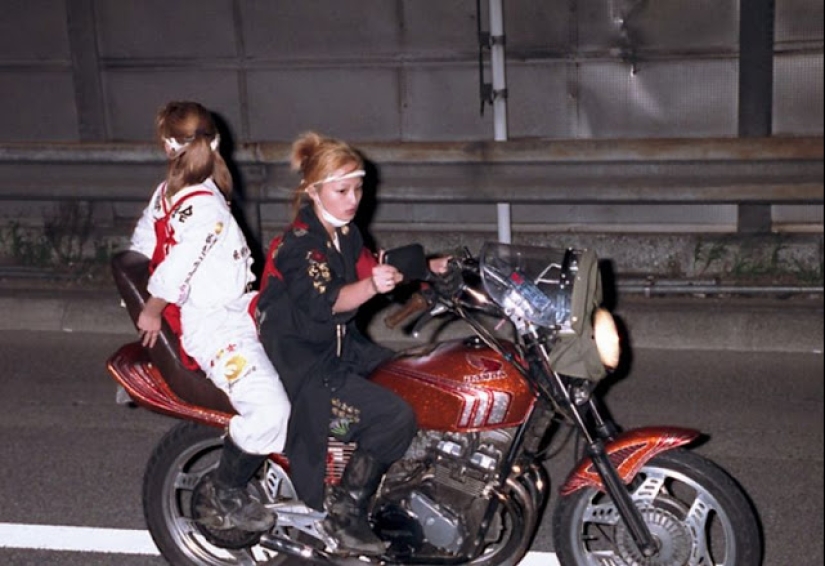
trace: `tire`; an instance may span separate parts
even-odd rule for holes
[[[646,559],[641,556],[619,517],[617,509],[606,495],[594,489],[583,489],[560,499],[553,516],[553,535],[556,553],[562,566],[702,566],[707,565],[730,566],[760,566],[762,558],[762,539],[756,512],[742,489],[731,476],[707,459],[682,449],[676,449],[660,455],[647,463],[630,485],[632,496],[661,547],[659,554]]]
[[[143,510],[148,529],[163,557],[173,566],[223,566],[269,564],[274,565],[279,564],[286,558],[256,545],[235,549],[222,548],[213,543],[198,526],[193,519],[192,499],[200,479],[217,466],[223,445],[222,430],[189,422],[181,422],[166,433],[154,450],[145,470],[143,485]],[[267,474],[276,473],[280,470],[291,490],[291,484],[283,470],[272,468]],[[260,488],[258,493],[262,498],[266,497],[264,488]],[[260,481],[251,483],[260,487]]]

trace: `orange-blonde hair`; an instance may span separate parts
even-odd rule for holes
[[[323,136],[315,132],[310,131],[300,135],[292,145],[290,160],[292,170],[300,173],[302,177],[300,184],[296,189],[293,198],[293,212],[296,216],[306,194],[307,188],[331,175],[337,170],[348,165],[353,165],[359,169],[363,168],[364,164],[362,155],[348,144],[340,140]]]

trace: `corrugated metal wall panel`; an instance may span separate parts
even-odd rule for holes
[[[249,71],[247,92],[250,117],[250,134],[253,139],[292,140],[301,132],[312,129],[338,137],[348,137],[363,140],[397,139],[399,128],[397,74],[393,69],[370,68],[337,69],[333,67],[324,69],[290,69],[267,71]]]
[[[403,74],[403,90],[401,111],[403,130],[400,134],[400,139],[408,141],[429,141],[470,140],[488,139],[492,137],[493,125],[492,112],[488,106],[485,116],[480,115],[477,68],[470,64],[458,65],[454,64],[447,66],[429,66],[407,67]]]
[[[256,0],[239,0],[246,54],[257,61],[286,60],[311,62],[315,60],[326,61],[396,56],[401,51],[400,36],[400,19],[397,9],[397,3],[384,0],[358,0],[354,3],[338,0],[315,0],[271,2]]]
[[[576,93],[575,80],[577,67],[563,61],[549,62],[511,63],[508,68],[509,100],[509,125],[511,138],[535,138],[568,139],[575,138],[577,134],[577,126],[578,103]],[[487,112],[493,114],[488,107]]]
[[[707,59],[706,60],[654,61],[639,63],[634,72],[630,64],[616,63],[595,63],[579,66],[580,102],[577,137],[584,138],[655,137],[706,137],[735,136],[737,128],[737,60]]]
[[[0,140],[78,141],[94,141],[150,139],[155,110],[171,98],[190,97],[202,100],[225,118],[237,141],[289,141],[297,131],[313,126],[356,141],[485,140],[493,137],[492,108],[480,116],[476,3],[459,0],[308,0],[300,2],[263,2],[259,0],[86,0],[69,3],[59,0],[9,2],[0,25],[0,77],[5,87],[28,89],[22,94],[0,94]],[[507,37],[510,138],[716,137],[737,135],[739,0],[505,0],[505,26]],[[774,132],[781,135],[822,134],[822,0],[776,0],[776,84],[774,90]],[[46,112],[53,126],[46,130],[30,123]],[[73,36],[66,31],[72,17],[84,24]],[[484,8],[481,28],[488,28]],[[73,58],[71,48],[84,50]]]
[[[517,58],[524,57],[528,58],[555,56],[571,52],[575,41],[576,29],[574,3],[567,0],[553,0],[536,2],[535,0],[506,0],[504,4],[505,14],[505,30],[507,34],[507,49],[512,53],[517,54]]]
[[[775,41],[780,45],[788,43],[818,41],[821,49],[823,38],[823,17],[825,13],[825,7],[821,1],[809,0],[775,0]]]
[[[621,47],[623,40],[642,50],[649,51],[682,53],[688,51],[731,54],[737,50],[738,32],[738,0],[582,0],[576,3],[579,20],[579,46],[582,51],[598,51],[613,47]]]
[[[0,88],[0,108],[7,110],[0,114],[0,141],[18,142],[35,141],[53,141],[76,140],[78,133],[78,121],[71,70],[50,70],[41,68],[33,69],[18,68],[13,70],[7,70],[2,73],[3,88]]]
[[[139,139],[154,139],[154,118],[160,107],[169,100],[191,99],[199,101],[222,117],[229,127],[236,132],[241,120],[242,103],[238,88],[239,82],[235,72],[226,70],[186,68],[180,69],[161,69],[155,68],[139,69],[117,68],[104,71],[104,90],[107,101],[109,136],[112,141],[125,141]]]
[[[823,54],[788,53],[775,56],[774,60],[773,135],[823,135],[823,129]]]
[[[191,63],[198,59],[207,60],[237,56],[235,31],[233,21],[233,0],[143,0],[132,2],[97,0],[94,5],[97,22],[98,46],[102,58],[136,61],[147,60],[171,60],[184,58]]]
[[[0,63],[11,61],[53,62],[58,61],[66,62],[70,59],[69,40],[66,25],[67,16],[65,6],[65,0],[30,0],[26,1],[3,2],[0,20]]]

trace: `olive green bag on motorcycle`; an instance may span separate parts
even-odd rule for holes
[[[595,381],[601,380],[607,375],[607,371],[600,357],[593,335],[593,313],[602,301],[602,283],[598,265],[598,256],[591,250],[583,250],[580,255],[571,298],[571,330],[560,334],[549,356],[551,367],[559,374]]]

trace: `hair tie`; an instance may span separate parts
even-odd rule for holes
[[[179,142],[176,138],[172,137],[164,137],[163,140],[170,150],[177,154],[184,149],[191,143],[191,139],[186,140],[184,143]]]

